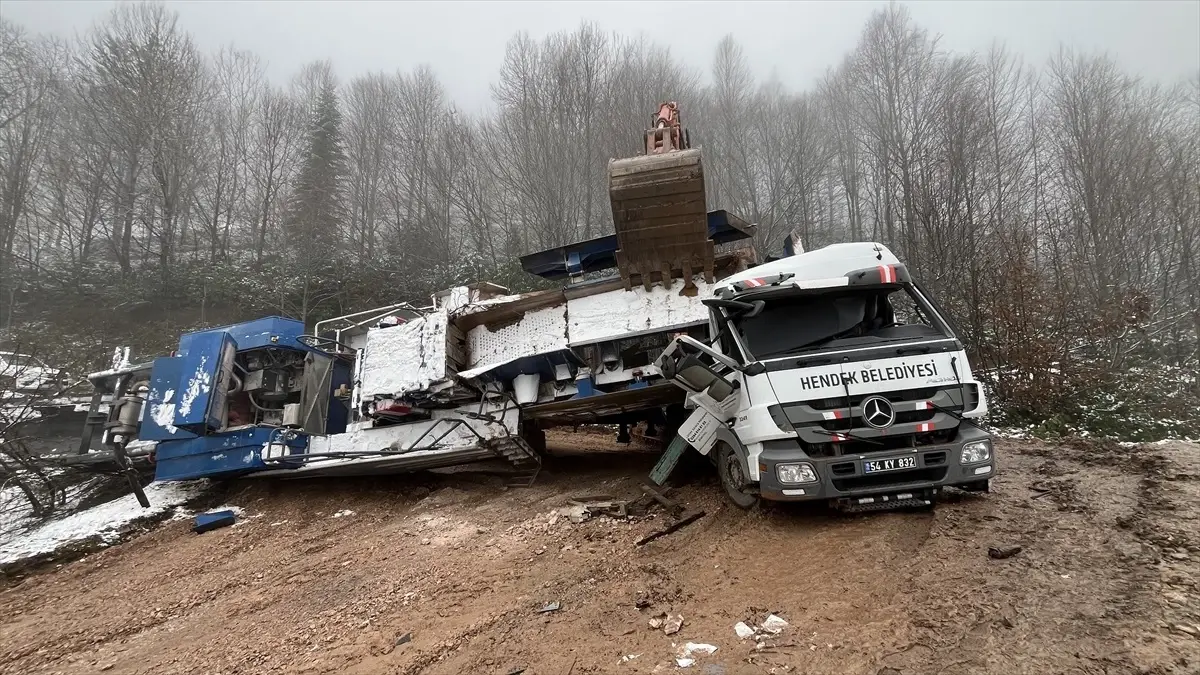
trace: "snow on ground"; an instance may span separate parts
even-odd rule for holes
[[[208,480],[185,482],[155,482],[144,488],[152,507],[142,509],[134,495],[129,494],[109,502],[25,529],[16,531],[2,530],[0,536],[0,564],[9,564],[27,558],[55,551],[62,547],[97,537],[107,544],[117,542],[123,528],[137,520],[165,513],[203,493],[209,486]]]

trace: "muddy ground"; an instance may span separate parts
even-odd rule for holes
[[[1200,673],[1200,447],[1183,443],[1140,447],[1005,442],[999,448],[1002,471],[989,494],[951,493],[935,511],[842,516],[811,508],[774,506],[747,513],[726,505],[713,484],[694,479],[671,494],[706,516],[679,531],[638,548],[633,542],[670,521],[661,511],[639,520],[594,519],[578,525],[556,514],[570,496],[601,493],[633,498],[656,456],[596,454],[554,458],[531,488],[506,488],[500,477],[472,474],[353,481],[234,483],[220,499],[246,509],[240,525],[199,535],[189,532],[190,521],[170,521],[130,541],[54,569],[33,571],[0,592],[0,673],[291,673],[411,674],[766,673],[960,674],[977,673]],[[757,623],[772,612],[791,625],[761,648],[734,635],[736,622]],[[690,641],[719,647],[686,670],[675,665],[679,647]],[[683,615],[683,627],[672,636],[647,624],[660,612]],[[1007,559],[990,559],[988,548],[1018,545],[1024,549]],[[585,436],[557,440],[578,449],[602,445]],[[557,612],[537,612],[551,601],[561,604]]]

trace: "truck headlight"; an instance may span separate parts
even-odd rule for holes
[[[990,441],[986,440],[979,440],[966,443],[962,449],[960,459],[961,464],[970,464],[988,461],[991,459],[991,452]]]
[[[793,463],[791,464],[779,464],[775,467],[778,480],[782,483],[789,484],[800,484],[817,482],[818,478],[814,468],[810,463]]]

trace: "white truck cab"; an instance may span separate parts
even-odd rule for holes
[[[760,498],[781,501],[827,500],[846,510],[872,510],[932,504],[945,485],[985,492],[996,469],[990,434],[974,421],[988,412],[983,389],[973,375],[963,346],[933,300],[910,277],[906,268],[886,247],[876,243],[843,243],[769,262],[724,279],[705,302],[710,312],[708,343],[684,336],[674,340],[656,362],[662,373],[688,392],[689,406],[696,408],[679,432],[696,450],[712,458],[730,499],[747,508]]]

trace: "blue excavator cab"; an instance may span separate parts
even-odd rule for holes
[[[312,436],[345,432],[350,413],[344,399],[351,382],[351,362],[344,357],[326,352],[300,341],[305,329],[301,322],[280,317],[268,317],[254,321],[184,334],[175,355],[154,360],[138,437],[142,440],[155,441],[155,480],[177,480],[230,477],[268,468],[262,454],[270,443],[286,443],[291,454],[303,454]]]

